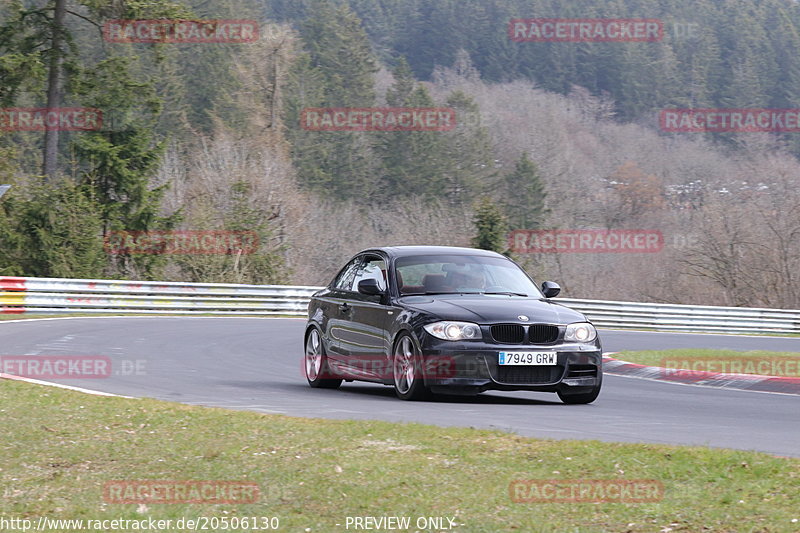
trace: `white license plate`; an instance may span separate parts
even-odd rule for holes
[[[499,365],[520,365],[537,366],[556,365],[557,361],[557,354],[554,352],[499,352]]]

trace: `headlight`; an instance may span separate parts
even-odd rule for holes
[[[425,325],[424,328],[426,332],[439,339],[452,341],[477,339],[481,337],[480,327],[472,323],[448,321],[443,321]]]
[[[589,323],[575,323],[567,326],[566,329],[564,339],[566,341],[573,341],[585,343],[593,341],[598,336],[595,327]]]

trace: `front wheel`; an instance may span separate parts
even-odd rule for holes
[[[560,390],[557,393],[562,402],[566,404],[576,405],[577,404],[588,404],[594,402],[600,393],[602,382],[602,376],[597,385],[588,392],[582,393],[571,393]]]
[[[422,356],[409,335],[403,334],[395,344],[392,366],[394,387],[398,398],[405,400],[424,400],[431,396],[430,390],[425,387],[422,372]]]
[[[331,378],[333,375],[328,366],[328,360],[318,331],[315,327],[307,336],[304,363],[305,373],[310,386],[316,388],[338,388],[342,382],[342,378]]]

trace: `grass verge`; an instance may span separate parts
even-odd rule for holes
[[[6,518],[121,519],[278,516],[281,531],[344,531],[347,516],[397,516],[454,518],[459,532],[525,531],[620,532],[712,531],[797,531],[800,521],[800,460],[755,453],[690,447],[539,440],[490,431],[368,421],[339,421],[307,419],[188,406],[158,401],[99,397],[0,379],[0,488],[0,515]],[[262,491],[258,503],[237,505],[163,504],[113,504],[103,501],[103,485],[111,480],[216,480],[256,482]],[[655,479],[664,484],[664,500],[652,503],[511,503],[508,483],[520,479]]]
[[[625,351],[610,355],[611,357],[628,362],[650,366],[701,371],[763,375],[800,378],[800,352],[742,351],[711,349],[675,349],[656,351]]]

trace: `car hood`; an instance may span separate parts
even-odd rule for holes
[[[529,322],[555,324],[566,324],[585,321],[585,316],[578,312],[550,301],[530,298],[482,295],[471,296],[449,295],[438,295],[434,296],[408,296],[400,299],[406,306],[442,319],[475,322],[486,324],[495,323],[510,323]],[[526,316],[528,320],[520,319],[521,315]]]

